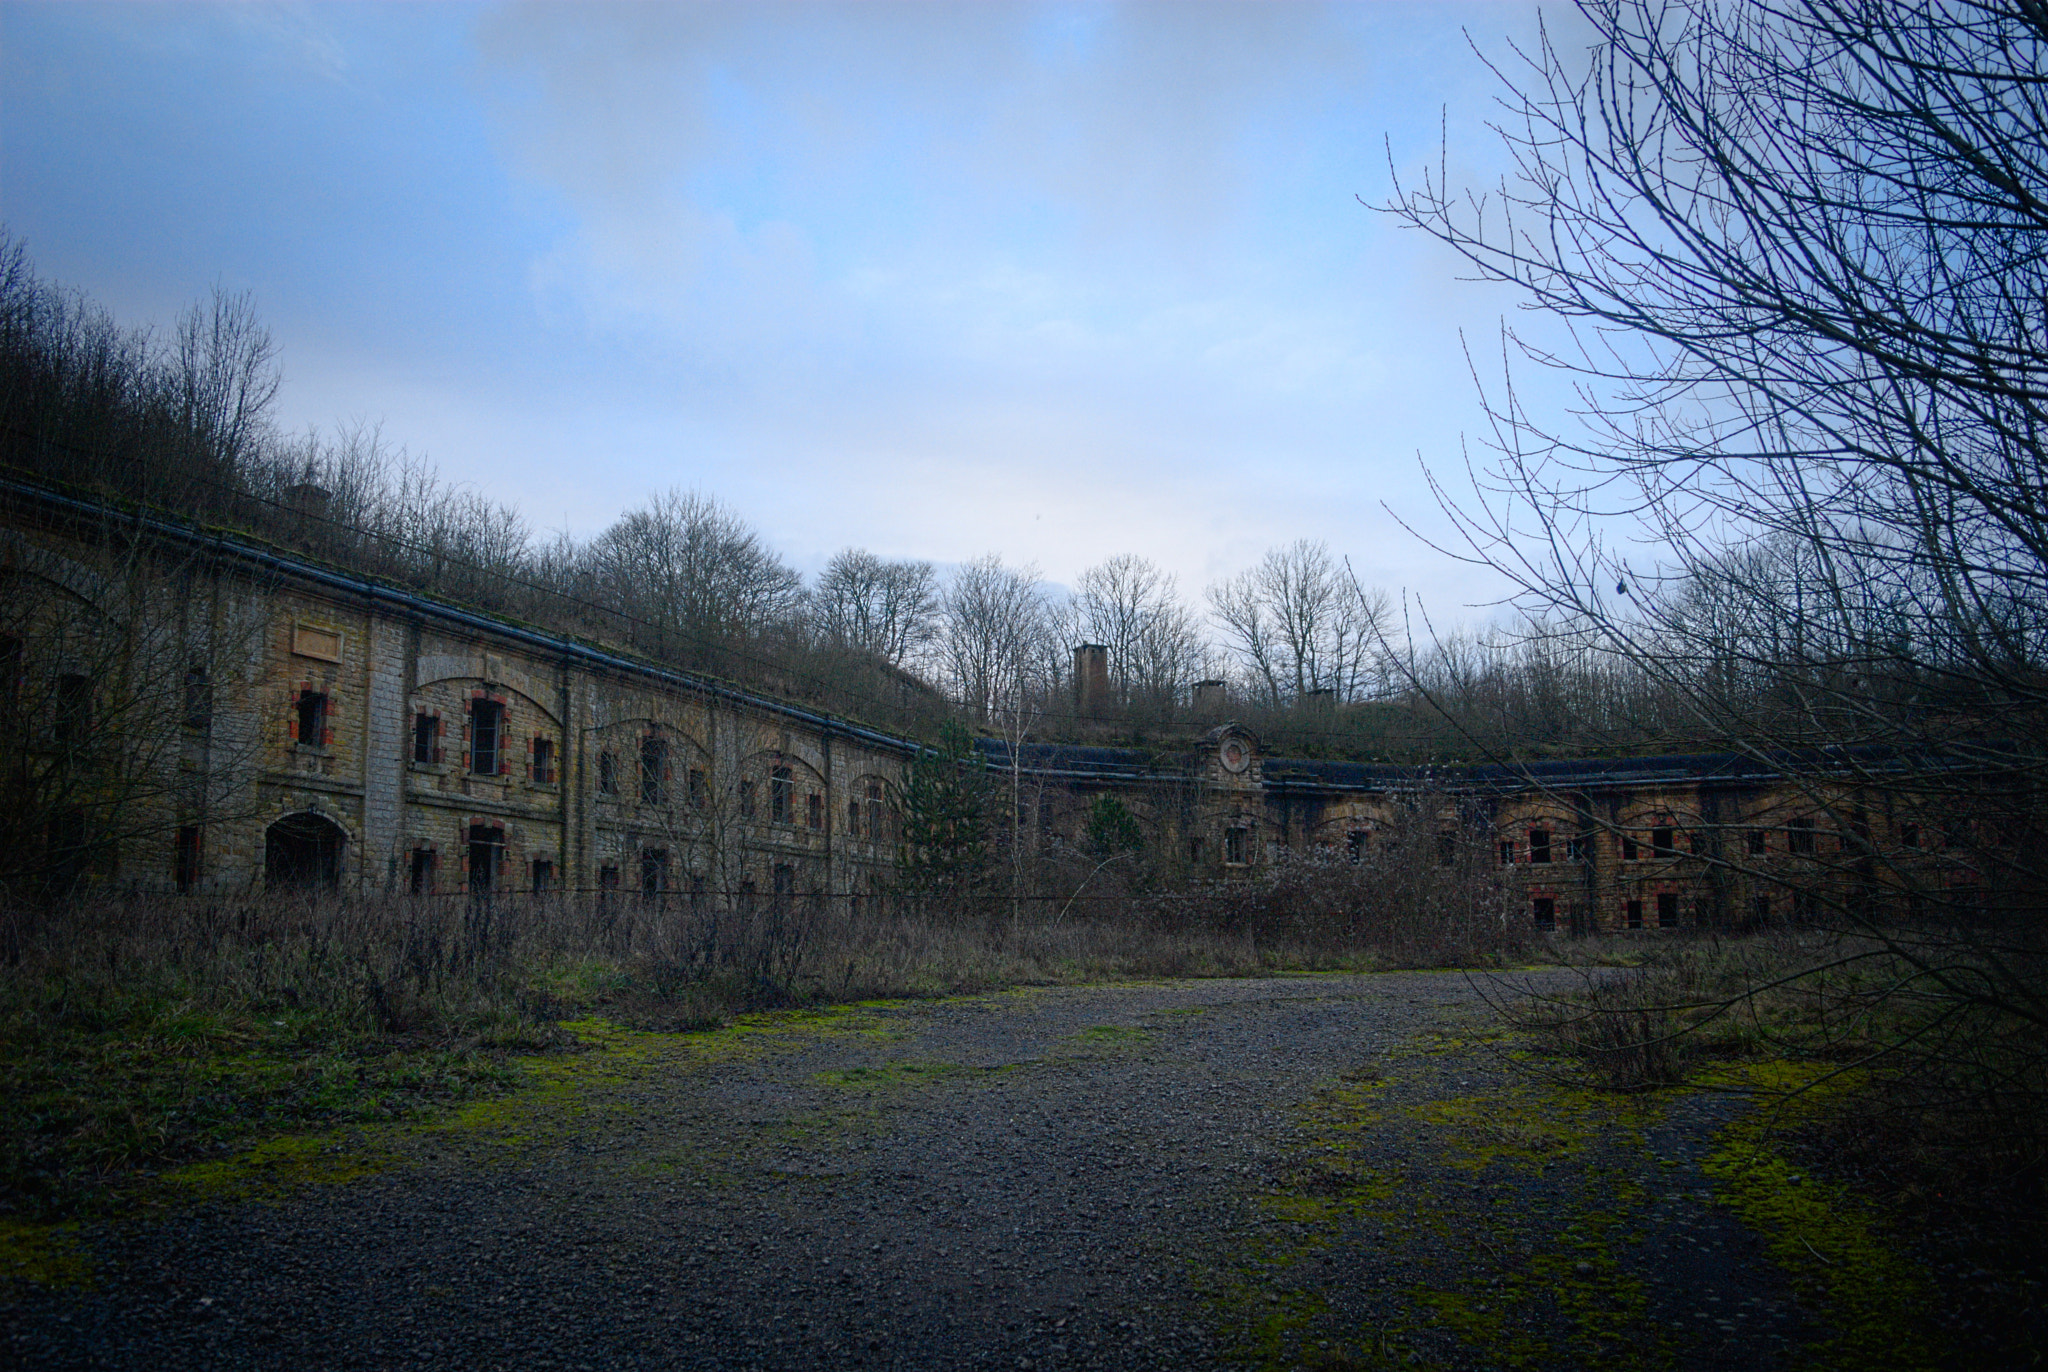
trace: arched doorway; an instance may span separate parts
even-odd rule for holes
[[[329,890],[338,886],[345,832],[329,818],[311,813],[297,813],[274,822],[266,832],[265,859],[266,884],[273,888],[292,887]]]

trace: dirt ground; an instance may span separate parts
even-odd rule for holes
[[[155,1215],[60,1235],[69,1281],[9,1284],[4,1323],[16,1365],[40,1367],[1015,1368],[1194,1366],[1745,1368],[1932,1364],[1922,1281],[1843,1196],[1787,1170],[1739,1096],[1705,1091],[1623,1099],[1554,1086],[1498,1028],[1485,1000],[1563,976],[1539,972],[1500,979],[1429,973],[1195,981],[1055,989],[762,1017],[716,1032],[666,1036],[581,1024],[586,1051],[529,1063],[530,1086],[429,1123],[288,1141],[164,1178]]]

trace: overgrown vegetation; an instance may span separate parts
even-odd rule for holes
[[[8,910],[8,939],[18,954],[0,984],[0,1218],[78,1214],[127,1193],[151,1172],[275,1131],[398,1118],[513,1084],[506,1055],[568,1043],[556,1026],[589,1013],[648,1028],[696,1029],[752,1009],[970,992],[1028,983],[1413,965],[1440,961],[1449,949],[1473,961],[1498,961],[1517,947],[1496,922],[1455,937],[1419,937],[1386,906],[1305,905],[1282,883],[1172,902],[1100,897],[1056,920],[1044,904],[985,901],[770,899],[693,906],[686,900],[453,899],[122,899]]]

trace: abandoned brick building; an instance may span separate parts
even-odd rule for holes
[[[914,742],[744,689],[461,608],[273,549],[10,487],[0,537],[0,591],[16,610],[0,640],[6,709],[27,752],[94,754],[71,789],[47,783],[11,817],[16,842],[62,845],[90,806],[122,809],[77,862],[83,876],[124,889],[214,893],[284,885],[386,893],[604,891],[861,895],[887,889],[895,875],[897,795]],[[1169,755],[1119,748],[981,741],[993,771],[1030,780],[1041,824],[1072,838],[1090,797],[1113,793],[1198,875],[1249,876],[1287,850],[1328,844],[1358,855],[1424,790],[1451,822],[1486,825],[1507,901],[1538,925],[1579,932],[1769,921],[1819,899],[1855,899],[1873,869],[1851,858],[1877,845],[1940,859],[1918,823],[1848,785],[1824,797],[1739,757],[1683,756],[1432,770],[1426,781],[1414,769],[1266,756],[1249,730],[1225,724]]]

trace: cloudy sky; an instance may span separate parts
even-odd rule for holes
[[[1497,594],[1496,582],[1428,550],[1381,508],[1441,531],[1418,462],[1461,471],[1460,440],[1483,430],[1458,335],[1495,354],[1508,296],[1464,281],[1446,253],[1366,207],[1445,150],[1454,182],[1498,179],[1492,80],[1466,41],[1500,56],[1535,33],[1529,4],[301,5],[7,4],[0,11],[0,215],[45,277],[81,287],[131,322],[165,322],[216,284],[251,291],[284,351],[283,419],[296,428],[367,418],[451,475],[518,505],[536,526],[591,534],[654,488],[697,487],[728,501],[807,571],[846,544],[949,563],[994,550],[1063,582],[1112,552],[1138,552],[1175,572],[1188,596],[1297,536],[1325,539],[1370,582],[1421,593],[1441,612]]]

